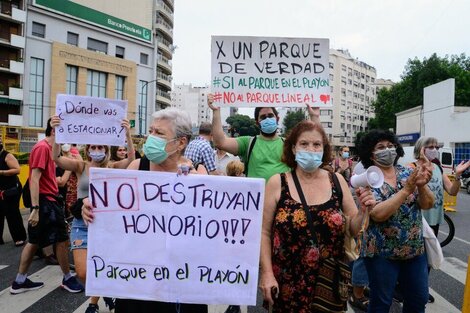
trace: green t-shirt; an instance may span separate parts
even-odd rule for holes
[[[279,137],[274,140],[266,140],[259,135],[253,147],[249,161],[247,177],[264,178],[266,181],[275,174],[289,171],[289,168],[285,164],[281,162],[281,158],[283,149],[283,140]],[[251,136],[243,136],[236,138],[238,145],[238,155],[243,159],[245,159],[247,155],[247,151],[249,147]]]

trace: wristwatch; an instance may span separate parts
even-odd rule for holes
[[[40,208],[40,206],[38,205],[35,205],[31,206],[31,209],[34,210],[39,210]]]

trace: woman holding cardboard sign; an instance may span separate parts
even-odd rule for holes
[[[331,154],[331,148],[326,135],[319,123],[303,121],[293,128],[284,143],[282,161],[293,171],[275,175],[270,178],[266,186],[261,244],[261,273],[260,286],[265,300],[272,306],[273,312],[341,312],[345,311],[348,294],[349,267],[345,262],[345,251],[344,246],[346,233],[355,236],[368,216],[369,210],[375,206],[375,201],[369,188],[358,188],[356,192],[361,206],[359,213],[346,182],[342,176],[331,171],[329,165]]]
[[[192,135],[191,121],[189,116],[186,112],[173,108],[169,108],[154,113],[149,135],[143,147],[145,156],[140,159],[136,159],[129,165],[128,169],[147,171],[171,172],[181,174],[196,173],[192,167],[191,161],[183,157],[184,151]],[[207,313],[208,309],[207,305],[199,304],[191,304],[136,300],[132,299],[116,299],[116,313],[131,313],[136,312],[143,313],[166,312],[195,313]],[[83,219],[88,223],[92,223],[94,217],[90,203],[87,200],[82,210]]]
[[[74,172],[78,176],[77,201],[71,210],[74,217],[70,237],[71,245],[77,276],[84,283],[86,278],[87,242],[87,226],[81,216],[81,209],[84,200],[88,199],[89,173],[89,169],[93,167],[108,167],[108,163],[110,154],[108,146],[87,144],[85,149],[87,161],[76,159],[61,157],[59,144],[55,143],[53,146],[53,158],[57,165],[62,169]],[[127,120],[123,120],[121,125],[126,129],[126,135],[129,145],[128,158],[114,163],[113,168],[126,168],[130,162],[134,160],[134,149],[131,136],[129,123]],[[91,297],[89,305],[85,313],[92,313],[99,312],[98,301],[99,297]],[[51,118],[51,126],[56,127],[60,125],[60,119],[57,115]],[[110,310],[114,309],[114,301],[110,298],[104,298],[106,305]]]

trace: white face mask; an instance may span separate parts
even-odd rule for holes
[[[427,160],[433,161],[431,160],[438,159],[439,157],[439,152],[438,150],[434,148],[430,149],[431,148],[426,148],[425,151],[425,156],[429,159]]]

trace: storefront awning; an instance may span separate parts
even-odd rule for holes
[[[8,98],[0,97],[0,104],[19,105],[17,106],[21,105],[21,100],[10,99]]]

